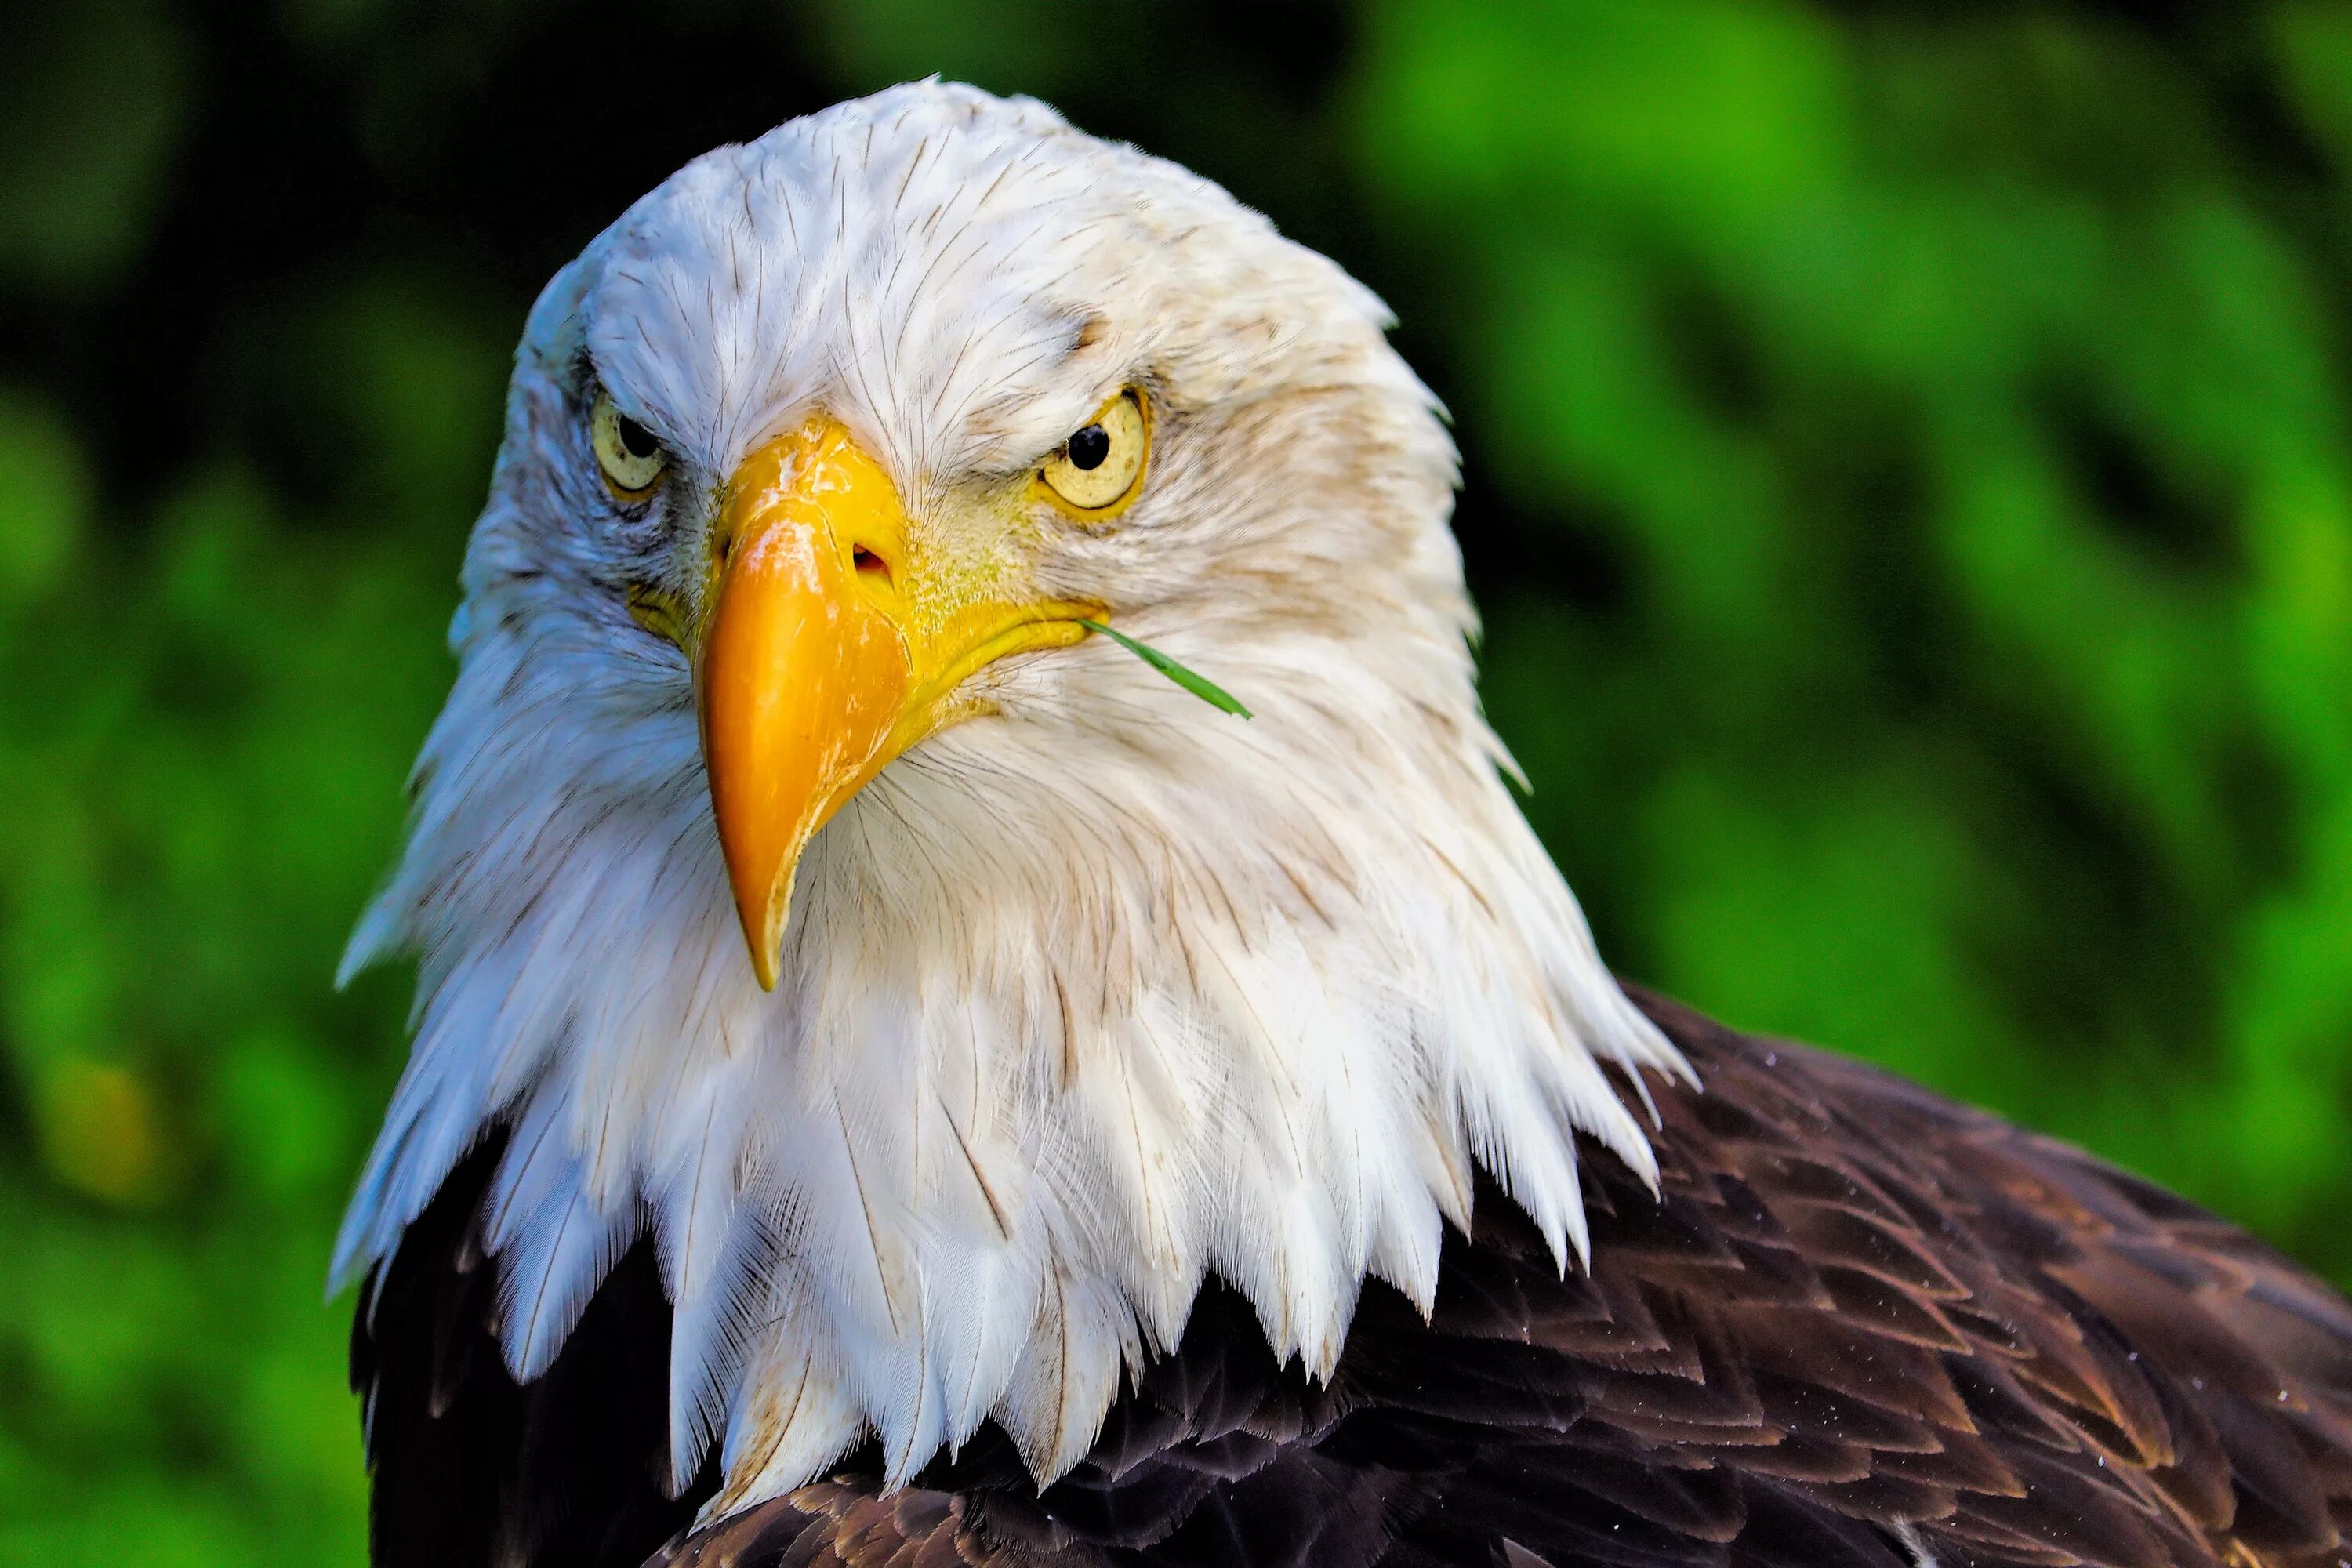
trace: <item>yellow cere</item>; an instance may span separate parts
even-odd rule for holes
[[[1103,606],[1043,598],[1024,584],[984,535],[915,529],[891,479],[837,421],[822,416],[751,453],[730,479],[715,532],[721,581],[695,659],[706,770],[719,836],[759,984],[773,986],[794,866],[812,836],[885,765],[932,730],[965,715],[953,696],[969,675],[1010,654],[1076,643]]]
[[[1141,392],[1130,386],[1115,396],[1045,462],[1038,473],[1039,483],[1063,509],[1092,522],[1115,515],[1139,493],[1150,447],[1150,423]]]

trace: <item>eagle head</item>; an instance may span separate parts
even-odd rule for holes
[[[404,952],[419,965],[414,1052],[340,1239],[341,1278],[383,1259],[469,1148],[504,1139],[478,1231],[498,1279],[500,1348],[519,1379],[545,1370],[618,1253],[650,1232],[671,1303],[670,1463],[680,1481],[721,1441],[729,1505],[794,1487],[870,1433],[897,1480],[994,1419],[1043,1480],[1085,1453],[1127,1367],[1175,1338],[1209,1273],[1247,1295],[1275,1351],[1328,1373],[1368,1277],[1430,1307],[1444,1225],[1465,1220],[1475,1169],[1491,1171],[1569,1264],[1584,1242],[1572,1136],[1581,1130],[1643,1172],[1651,1153],[1602,1068],[1679,1066],[1598,962],[1580,912],[1498,776],[1509,762],[1477,709],[1461,559],[1447,527],[1456,459],[1431,395],[1387,344],[1379,300],[1204,179],[1076,131],[1039,103],[925,82],[842,105],[698,159],[637,203],[550,283],[528,319],[489,496],[467,552],[453,690],[419,757],[403,857],[353,937],[345,971]],[[1171,666],[1229,689],[1246,719],[1163,679]]]

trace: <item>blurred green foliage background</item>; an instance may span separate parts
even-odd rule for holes
[[[1460,531],[1485,609],[1489,706],[1537,784],[1531,806],[1620,967],[1740,1023],[1851,1048],[2100,1149],[2245,1219],[2341,1280],[2352,1267],[2352,12],[2342,5],[1633,0],[1476,6],[1109,0],[561,3],[557,0],[18,0],[0,70],[0,1562],[356,1564],[365,1489],[341,1361],[346,1304],[320,1305],[327,1237],[403,1053],[404,975],[328,987],[341,938],[394,843],[403,771],[443,691],[455,567],[496,441],[504,361],[537,284],[631,199],[690,154],[840,97],[934,70],[1055,100],[1078,121],[1193,164],[1363,276],[1401,310],[1400,342],[1452,406],[1468,463]]]

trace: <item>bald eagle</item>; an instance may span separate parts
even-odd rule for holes
[[[2095,1160],[1841,1059],[1738,1034],[1615,981],[1504,781],[1512,764],[1476,705],[1447,433],[1368,290],[1198,176],[1075,131],[1045,106],[933,81],[847,103],[696,160],[630,209],[544,289],[520,345],[490,495],[465,559],[454,688],[418,761],[404,853],[352,939],[345,972],[402,952],[418,963],[414,1050],[341,1234],[382,1564],[517,1568],[1223,1564],[1314,1568],[2311,1564],[2352,1558],[2352,1306],[2242,1232]]]

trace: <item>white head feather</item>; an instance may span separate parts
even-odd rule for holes
[[[1276,1352],[1328,1372],[1367,1275],[1430,1305],[1444,1222],[1465,1220],[1474,1161],[1495,1174],[1568,1261],[1585,1246],[1572,1137],[1580,1129],[1647,1173],[1652,1155],[1599,1064],[1685,1071],[1598,962],[1580,911],[1497,777],[1509,762],[1477,710],[1459,555],[1447,530],[1455,458],[1429,395],[1383,341],[1384,308],[1336,267],[1181,168],[1076,133],[1044,105],[931,82],[848,103],[698,160],[638,203],[545,289],[520,347],[491,495],[467,556],[455,688],[419,758],[405,856],[353,937],[345,973],[400,950],[420,960],[415,1050],[340,1237],[339,1279],[386,1257],[460,1156],[495,1125],[511,1127],[484,1230],[499,1271],[502,1346],[518,1377],[545,1369],[610,1264],[649,1226],[673,1302],[672,1468],[681,1481],[722,1438],[729,1507],[797,1486],[872,1431],[897,1481],[994,1417],[1042,1480],[1064,1472],[1091,1443],[1127,1366],[1176,1337],[1207,1272],[1246,1293]],[[1123,626],[1212,675],[1256,710],[1247,723],[1193,700],[1103,638],[1006,659],[974,677],[990,711],[936,733],[892,763],[821,831],[800,864],[776,992],[754,984],[711,823],[686,660],[629,619],[621,593],[688,551],[738,459],[819,407],[844,423],[894,479],[917,529],[1026,468],[1124,384],[1148,388],[1157,418],[1149,488],[1113,529],[1046,529],[1029,565],[1042,591],[1112,604]],[[585,395],[597,383],[677,454],[668,502],[634,520],[606,499],[587,446]]]

